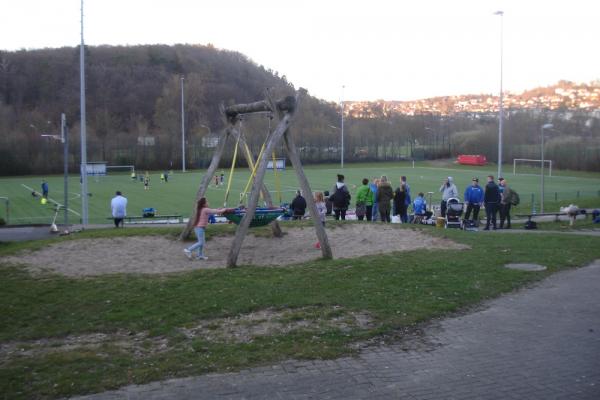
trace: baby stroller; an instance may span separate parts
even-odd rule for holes
[[[461,218],[463,213],[464,205],[458,198],[450,198],[447,202],[446,219],[445,228],[461,228]]]

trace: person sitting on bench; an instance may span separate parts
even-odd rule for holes
[[[427,204],[424,198],[424,193],[420,192],[415,200],[414,199],[413,206],[414,216],[413,223],[421,223],[426,220],[430,218],[434,214],[430,211],[427,211]]]

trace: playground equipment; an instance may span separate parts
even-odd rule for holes
[[[243,204],[246,199],[248,190],[255,178],[258,165],[254,160],[252,153],[245,140],[240,146],[240,139],[245,138],[242,129],[242,118],[239,116],[239,129],[234,150],[223,206],[227,207],[231,187],[231,183],[235,172],[235,165],[237,160],[238,148],[242,146],[251,171],[249,178],[242,193],[240,193],[238,207],[224,214],[225,218],[234,223],[239,225],[243,217],[246,213],[246,208]],[[254,216],[250,224],[250,227],[264,226],[274,221],[288,210],[283,207],[274,207],[271,200],[269,198],[269,207],[261,208],[257,208]],[[281,186],[279,176],[276,169],[274,169],[276,190],[281,205]],[[281,232],[278,224],[274,223],[273,231],[276,237],[281,237]],[[267,139],[271,132],[271,127],[272,113],[269,113],[269,125],[267,135]],[[266,143],[266,141],[262,144],[258,159],[259,159],[264,151]],[[273,161],[269,160],[267,166],[268,169],[269,164],[273,165],[275,158],[275,151],[272,152]],[[266,188],[265,187],[262,194],[264,200],[265,196]]]
[[[258,222],[258,216],[262,216],[261,223],[276,214],[281,212],[281,209],[274,209],[271,197],[269,192],[264,184],[264,179],[269,158],[274,158],[273,153],[276,146],[282,139],[288,157],[295,171],[302,190],[306,195],[307,203],[320,245],[323,258],[332,258],[332,254],[326,233],[319,217],[312,195],[312,191],[305,174],[293,139],[289,129],[298,106],[298,99],[307,92],[303,89],[299,89],[294,95],[275,102],[267,90],[264,100],[248,104],[237,104],[226,108],[221,105],[221,111],[226,125],[219,137],[219,141],[208,169],[204,175],[196,195],[192,215],[186,227],[180,236],[181,239],[187,238],[192,230],[196,211],[196,203],[203,197],[218,166],[229,137],[233,137],[236,141],[235,154],[239,143],[242,147],[242,152],[252,171],[250,183],[252,183],[250,195],[245,209],[236,209],[231,218],[239,221],[234,240],[228,255],[227,267],[235,267],[241,246],[251,224]],[[268,133],[267,137],[258,156],[255,161],[248,147],[243,133],[235,127],[243,114],[252,114],[270,112],[278,121],[276,128]],[[257,208],[260,194],[268,205],[267,210]],[[271,226],[278,229],[277,221],[273,221]]]

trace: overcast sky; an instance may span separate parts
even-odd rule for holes
[[[255,61],[284,75],[297,87],[306,87],[311,94],[329,100],[404,100],[443,95],[498,92],[500,79],[500,17],[492,15],[497,10],[504,10],[504,88],[511,92],[557,82],[562,79],[585,82],[600,78],[600,1],[596,0],[387,0],[305,0],[301,1],[269,0],[88,0],[84,3],[85,41],[88,45],[172,44],[177,43],[206,44],[243,53]],[[80,38],[80,0],[0,0],[0,49],[11,50],[78,45]]]

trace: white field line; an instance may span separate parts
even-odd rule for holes
[[[22,184],[23,187],[41,197],[42,196],[41,193],[38,192],[32,188],[24,184]],[[49,197],[48,196],[47,200],[59,207],[64,207],[64,206],[53,199]],[[81,217],[81,214],[69,208],[67,210],[72,213],[80,217]]]

